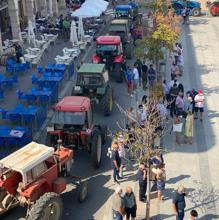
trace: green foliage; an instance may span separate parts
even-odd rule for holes
[[[178,36],[168,25],[161,23],[159,23],[155,32],[153,32],[152,37],[155,41],[157,41],[165,47],[170,50],[172,49],[172,46],[176,41],[178,37]]]

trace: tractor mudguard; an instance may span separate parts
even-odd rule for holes
[[[119,55],[114,58],[114,63],[122,63],[123,61],[123,55]]]
[[[95,54],[96,55],[92,55],[92,59],[91,57],[92,63],[101,63],[101,58]]]
[[[46,178],[42,178],[40,179],[36,181],[35,181],[29,185],[26,189],[21,192],[21,195],[28,199],[31,202],[35,201],[41,196],[45,193],[50,191],[52,189],[48,189],[50,188],[47,182]]]
[[[96,94],[97,93],[98,95],[102,95],[101,96],[105,94],[107,86],[105,84],[105,86],[97,88]]]

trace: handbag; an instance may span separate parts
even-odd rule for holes
[[[173,132],[182,132],[183,123],[178,123],[180,124],[173,124]]]

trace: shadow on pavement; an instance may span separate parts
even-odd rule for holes
[[[184,174],[180,175],[179,176],[168,179],[169,180],[165,182],[169,184],[174,184],[178,182],[179,181],[183,180],[184,179],[190,178],[192,176],[188,175],[182,175]]]

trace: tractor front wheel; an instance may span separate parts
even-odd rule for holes
[[[112,111],[113,103],[113,94],[111,86],[110,88],[109,86],[106,90],[106,92],[103,98],[103,110],[104,116],[108,116],[111,115]]]
[[[93,132],[92,136],[91,151],[91,155],[92,161],[94,168],[99,168],[101,161],[102,145],[102,140],[100,131],[97,129],[96,128]]]
[[[27,220],[61,220],[62,218],[62,214],[63,204],[61,199],[59,195],[55,193],[51,192],[47,193],[46,193],[39,198],[32,206],[29,213],[28,212]]]
[[[115,77],[116,82],[121,83],[123,82],[123,75],[122,68],[120,63],[116,63],[114,67],[114,71]]]

